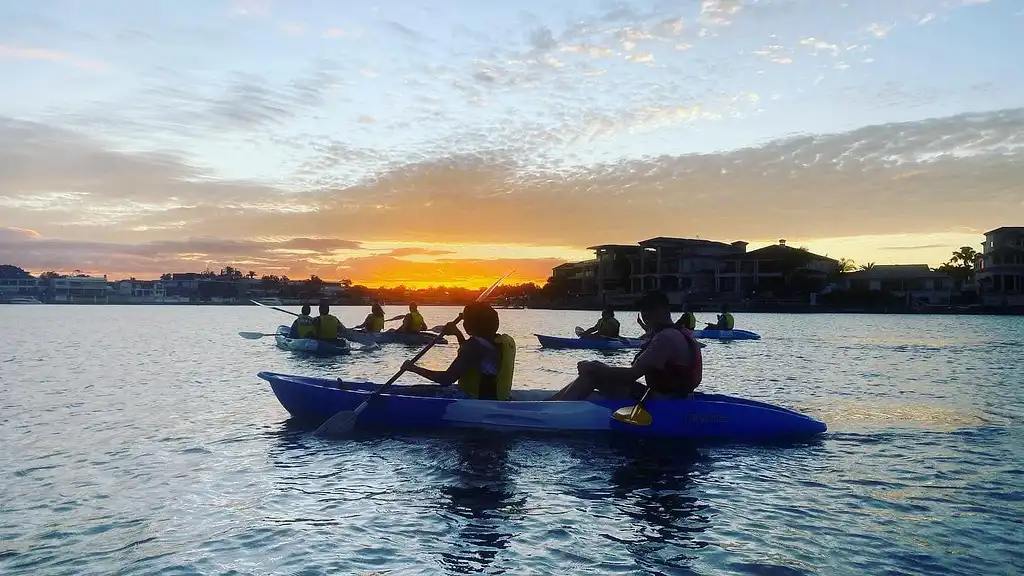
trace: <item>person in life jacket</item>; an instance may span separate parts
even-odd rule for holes
[[[418,306],[415,302],[409,303],[409,313],[388,319],[390,321],[402,319],[402,323],[399,328],[390,330],[400,332],[420,332],[425,331],[427,327],[422,315],[418,311]]]
[[[320,304],[319,309],[320,315],[314,319],[316,338],[322,340],[335,340],[339,338],[341,331],[345,329],[339,319],[329,313],[329,305],[325,304]]]
[[[315,338],[316,333],[316,329],[314,325],[314,320],[311,316],[311,308],[307,303],[301,307],[301,314],[294,320],[289,332],[289,338]]]
[[[506,334],[498,334],[499,318],[497,313],[489,304],[477,302],[466,305],[463,313],[464,327],[469,337],[464,336],[455,323],[448,323],[441,333],[457,337],[460,346],[457,356],[445,371],[428,370],[407,360],[402,366],[406,370],[415,373],[444,387],[430,386],[423,387],[415,386],[403,388],[403,393],[424,394],[461,398],[470,398],[486,400],[509,400],[514,372],[516,345],[514,339]]]
[[[650,335],[629,367],[613,367],[597,361],[586,361],[578,363],[578,377],[553,396],[550,400],[584,400],[595,391],[607,398],[640,399],[649,386],[652,392],[647,398],[679,398],[689,396],[699,385],[702,379],[702,357],[699,344],[690,332],[672,321],[668,297],[662,292],[649,292],[642,297],[639,304],[642,321]],[[646,386],[637,381],[641,376],[646,380]]]
[[[583,332],[580,338],[619,338],[620,323],[614,316],[614,310],[610,307],[606,307],[602,313],[602,318],[591,328]]]
[[[719,314],[715,323],[707,323],[705,330],[733,330],[734,326],[734,319],[730,312],[729,314],[727,304],[723,303],[721,307],[721,314]]]
[[[372,306],[370,315],[369,313],[362,323],[353,329],[361,329],[369,333],[378,333],[383,331],[385,321],[384,312],[379,303],[375,302]]]
[[[696,316],[691,312],[688,304],[684,304],[682,316],[676,321],[677,324],[690,331],[695,330],[696,324]]]

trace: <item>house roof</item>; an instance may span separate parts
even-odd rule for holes
[[[639,249],[639,246],[636,244],[625,245],[621,244],[604,244],[600,245],[591,246],[586,248],[587,250],[610,249]]]
[[[738,259],[745,260],[782,260],[797,257],[809,260],[815,260],[833,262],[838,264],[837,260],[801,249],[781,244],[775,244],[751,251],[739,256]]]
[[[877,265],[867,270],[863,270],[847,273],[846,278],[853,280],[901,280],[912,279],[941,278],[952,279],[946,274],[938,271],[932,270],[926,264],[911,264],[909,265]]]
[[[711,246],[730,247],[727,243],[702,239],[696,239],[669,237],[655,237],[638,242],[639,246],[666,246],[673,247],[696,246]]]
[[[988,231],[984,233],[985,236],[1002,232],[1015,232],[1024,233],[1024,226],[1011,226],[1009,227],[1001,227]]]

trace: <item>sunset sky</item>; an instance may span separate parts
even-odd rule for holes
[[[751,242],[751,249],[784,238],[791,244],[859,262],[940,264],[961,244],[980,248],[982,230],[1024,223],[1024,26],[1024,3],[1019,0],[776,0],[489,2],[454,0],[432,3],[238,0],[38,0],[0,3],[0,260],[38,272],[51,268],[143,277],[231,265],[256,272],[352,280],[371,285],[486,284],[515,267],[513,281],[542,280],[565,259],[587,259],[589,244],[633,242],[660,235]]]

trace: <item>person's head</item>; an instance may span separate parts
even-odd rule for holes
[[[418,306],[415,302],[411,302],[409,305],[409,309],[411,312],[415,312],[418,310]]]
[[[691,311],[690,307],[688,303],[684,302],[682,306],[682,311],[683,313],[687,313]]]
[[[728,304],[726,303],[722,303],[721,308],[721,312],[723,313],[727,313],[728,311]]]
[[[603,310],[602,313],[602,317],[605,318],[610,318],[614,317],[614,310],[610,307],[606,306]]]
[[[498,314],[494,308],[487,304],[482,302],[474,302],[466,306],[463,312],[463,319],[466,332],[472,336],[477,336],[485,338],[494,338],[499,328],[499,319]]]
[[[372,314],[376,316],[383,316],[384,312],[382,307],[379,302],[374,302],[371,309]]]
[[[325,315],[329,314],[330,309],[329,305],[325,304],[320,304],[319,307],[319,311],[320,315]]]
[[[306,304],[304,304],[301,309],[301,314],[307,316],[311,314],[311,309],[310,305]]]
[[[644,294],[639,301],[638,305],[644,324],[650,327],[662,325],[671,324],[671,309],[668,297],[662,292],[656,291],[652,291]]]

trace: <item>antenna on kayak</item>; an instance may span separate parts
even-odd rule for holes
[[[653,419],[649,411],[643,405],[651,390],[649,386],[640,400],[636,405],[623,407],[613,413],[612,418],[623,423],[641,426],[647,426],[651,424]]]

